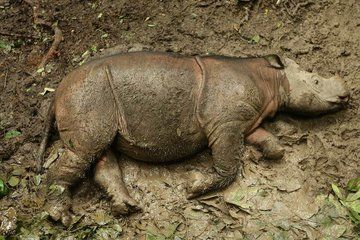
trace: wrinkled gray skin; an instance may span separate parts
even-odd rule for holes
[[[268,158],[281,158],[284,151],[274,136],[259,126],[264,118],[273,116],[277,111],[291,111],[299,114],[314,115],[341,109],[349,97],[342,80],[335,78],[325,79],[314,73],[304,72],[295,62],[286,59],[286,68],[276,55],[246,59],[222,57],[188,57],[162,53],[148,53],[138,52],[110,56],[90,62],[71,73],[61,82],[56,92],[53,112],[55,116],[60,136],[66,146],[66,150],[57,163],[48,173],[48,183],[58,185],[64,190],[60,195],[50,196],[47,209],[54,220],[59,220],[65,225],[71,224],[69,188],[83,176],[92,163],[96,163],[95,168],[95,180],[108,194],[112,200],[112,209],[114,214],[127,214],[140,209],[130,196],[122,179],[122,174],[113,151],[116,151],[142,161],[156,162],[175,161],[195,154],[208,147],[212,149],[213,172],[205,174],[197,173],[189,179],[187,190],[188,198],[193,198],[205,193],[225,186],[231,183],[235,177],[242,159],[245,139],[248,143],[258,146]]]

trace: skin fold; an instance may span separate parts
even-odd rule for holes
[[[47,174],[49,183],[61,186],[64,190],[61,194],[48,200],[48,211],[53,218],[60,221],[65,225],[69,225],[71,221],[70,209],[71,203],[69,188],[82,178],[91,165],[95,163],[95,180],[108,194],[112,201],[112,210],[115,215],[132,213],[140,209],[126,189],[114,151],[124,154],[141,161],[158,162],[176,161],[196,154],[207,148],[211,149],[214,163],[213,171],[208,173],[197,173],[190,178],[186,196],[190,199],[213,190],[227,186],[233,181],[241,164],[245,141],[258,147],[266,157],[276,159],[282,158],[284,151],[276,137],[259,126],[264,119],[274,116],[277,111],[291,111],[299,114],[316,115],[341,109],[349,97],[341,79],[336,78],[326,79],[315,74],[302,71],[294,61],[286,60],[286,67],[276,55],[254,58],[237,58],[213,56],[182,56],[166,53],[154,53],[138,52],[112,55],[87,63],[68,75],[60,84],[56,92],[53,111],[61,139],[66,147],[65,152]]]

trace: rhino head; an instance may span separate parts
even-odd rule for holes
[[[286,58],[285,63],[284,71],[289,82],[289,91],[286,103],[285,101],[284,111],[287,111],[303,115],[317,115],[329,112],[333,112],[344,108],[349,100],[349,92],[345,86],[345,82],[340,77],[336,76],[329,78],[322,77],[316,73],[311,73],[301,69],[300,66],[290,59]]]

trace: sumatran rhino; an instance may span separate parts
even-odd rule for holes
[[[113,151],[117,151],[138,160],[150,162],[165,162],[174,161],[191,156],[207,148],[211,148],[214,165],[212,172],[206,174],[198,173],[190,180],[186,191],[189,199],[228,185],[234,180],[243,156],[244,141],[258,146],[268,158],[281,158],[284,151],[274,136],[259,126],[264,119],[272,116],[279,111],[293,112],[297,114],[316,115],[341,109],[349,99],[349,94],[340,78],[336,77],[325,79],[317,74],[304,71],[292,60],[286,59],[284,65],[278,56],[272,55],[263,57],[243,58],[212,56],[182,56],[166,53],[155,53],[138,52],[112,55],[92,61],[80,67],[71,73],[62,81],[57,89],[54,102],[50,110],[43,141],[39,151],[39,159],[42,159],[51,123],[55,117],[60,137],[66,148],[58,161],[48,172],[48,184],[62,187],[62,193],[48,200],[48,211],[53,219],[69,225],[71,221],[69,188],[80,179],[91,165],[95,162],[95,180],[105,190],[112,200],[112,209],[114,214],[125,214],[139,210],[137,204],[130,196],[122,179],[122,174]]]

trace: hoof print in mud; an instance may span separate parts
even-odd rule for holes
[[[263,120],[273,116],[278,112],[291,112],[296,114],[317,115],[342,109],[348,99],[349,94],[342,80],[336,77],[326,79],[317,74],[304,71],[293,61],[289,59],[282,60],[276,55],[252,58],[244,58],[213,56],[182,56],[168,53],[134,52],[113,55],[95,60],[83,65],[65,77],[56,90],[54,102],[49,112],[48,126],[39,156],[43,156],[44,147],[48,138],[51,124],[55,119],[61,139],[66,147],[65,153],[48,172],[52,184],[62,183],[67,190],[76,183],[90,166],[95,162],[95,180],[112,199],[114,214],[128,214],[140,210],[128,193],[114,151],[142,161],[155,162],[170,162],[194,155],[208,147],[212,152],[211,159],[215,172],[209,175],[199,174],[193,179],[187,190],[189,199],[229,185],[235,177],[242,158],[245,142],[257,146],[267,158],[280,159],[285,153],[277,138],[260,126]],[[55,218],[67,225],[68,217],[56,214]]]

